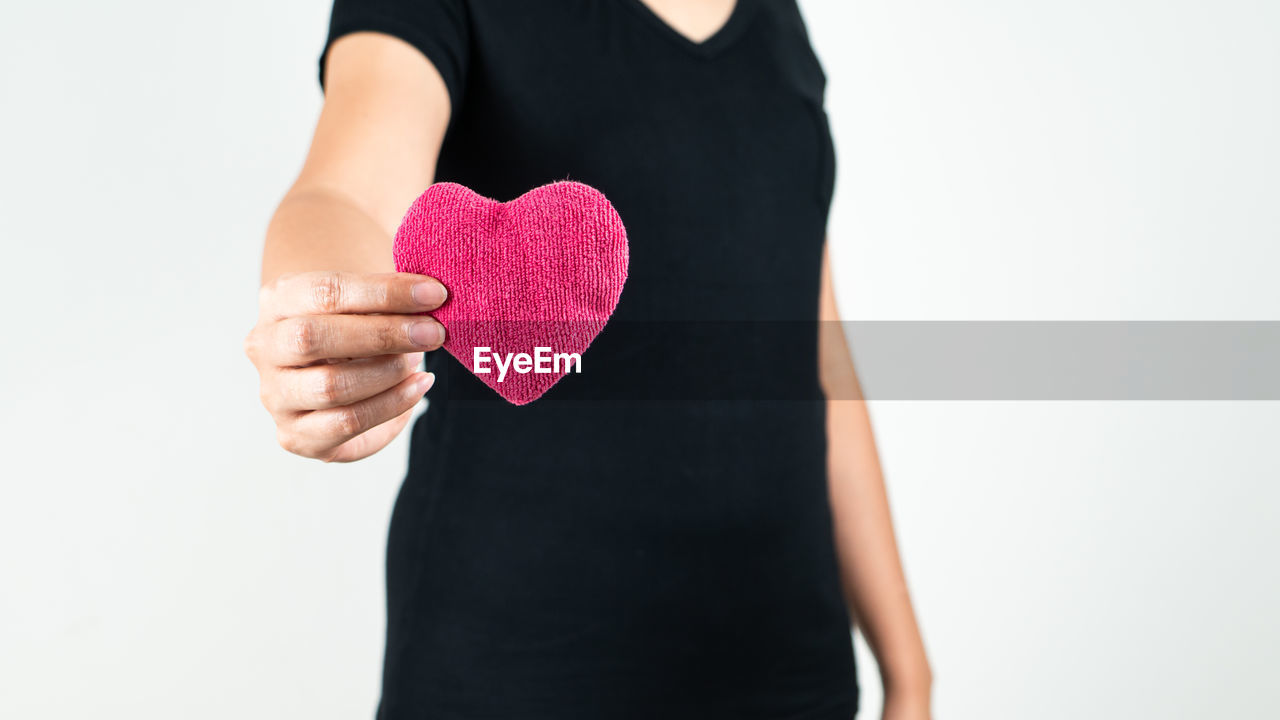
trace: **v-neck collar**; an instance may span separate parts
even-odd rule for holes
[[[748,25],[750,11],[754,6],[754,0],[735,0],[734,6],[729,16],[721,26],[711,35],[699,42],[695,42],[660,17],[646,4],[641,0],[624,0],[624,3],[640,14],[663,35],[692,54],[707,58],[714,56],[732,44]]]

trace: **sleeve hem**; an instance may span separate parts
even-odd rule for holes
[[[428,60],[443,79],[451,105],[450,114],[461,104],[462,82],[457,61],[443,44],[421,33],[406,23],[387,17],[375,15],[368,15],[359,19],[331,27],[327,40],[319,59],[318,78],[323,92],[325,81],[325,65],[329,51],[334,42],[347,35],[359,32],[374,32],[395,37],[413,46]]]

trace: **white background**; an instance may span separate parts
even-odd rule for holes
[[[5,10],[0,29],[0,229],[4,251],[0,519],[0,716],[12,718],[369,718],[376,703],[383,631],[382,556],[388,512],[405,463],[404,438],[370,461],[336,468],[294,458],[277,449],[240,341],[253,321],[260,241],[269,214],[299,166],[321,100],[314,69],[328,18],[326,2],[118,2],[23,3]],[[841,163],[832,231],[841,306],[854,319],[1280,319],[1280,227],[1280,4],[1265,1],[809,1],[802,5],[829,77],[828,102]],[[879,403],[873,407],[907,565],[937,676],[938,718],[1275,717],[1280,663],[1278,545],[1280,405],[1273,403]],[[865,717],[876,717],[879,698],[871,659],[862,648]]]

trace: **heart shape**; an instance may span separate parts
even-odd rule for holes
[[[629,255],[625,229],[619,216],[604,194],[582,183],[562,181],[538,187],[505,204],[486,198],[459,184],[435,183],[413,202],[396,234],[393,251],[397,271],[424,274],[440,280],[450,292],[446,303],[431,313],[447,330],[445,349],[499,395],[518,406],[537,400],[569,371],[582,372],[581,356],[604,326],[615,309],[626,279]],[[538,347],[548,349],[546,363],[540,363]],[[520,354],[528,355],[535,365],[521,362]]]

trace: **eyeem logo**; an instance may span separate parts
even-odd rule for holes
[[[535,347],[533,355],[525,353],[508,353],[504,356],[491,352],[490,346],[474,347],[473,362],[473,371],[477,374],[487,374],[494,371],[489,366],[490,361],[497,368],[498,382],[503,382],[509,370],[513,370],[517,373],[524,374],[531,372],[538,374],[566,373],[570,372],[581,373],[581,358],[579,353],[553,353],[551,347]]]

